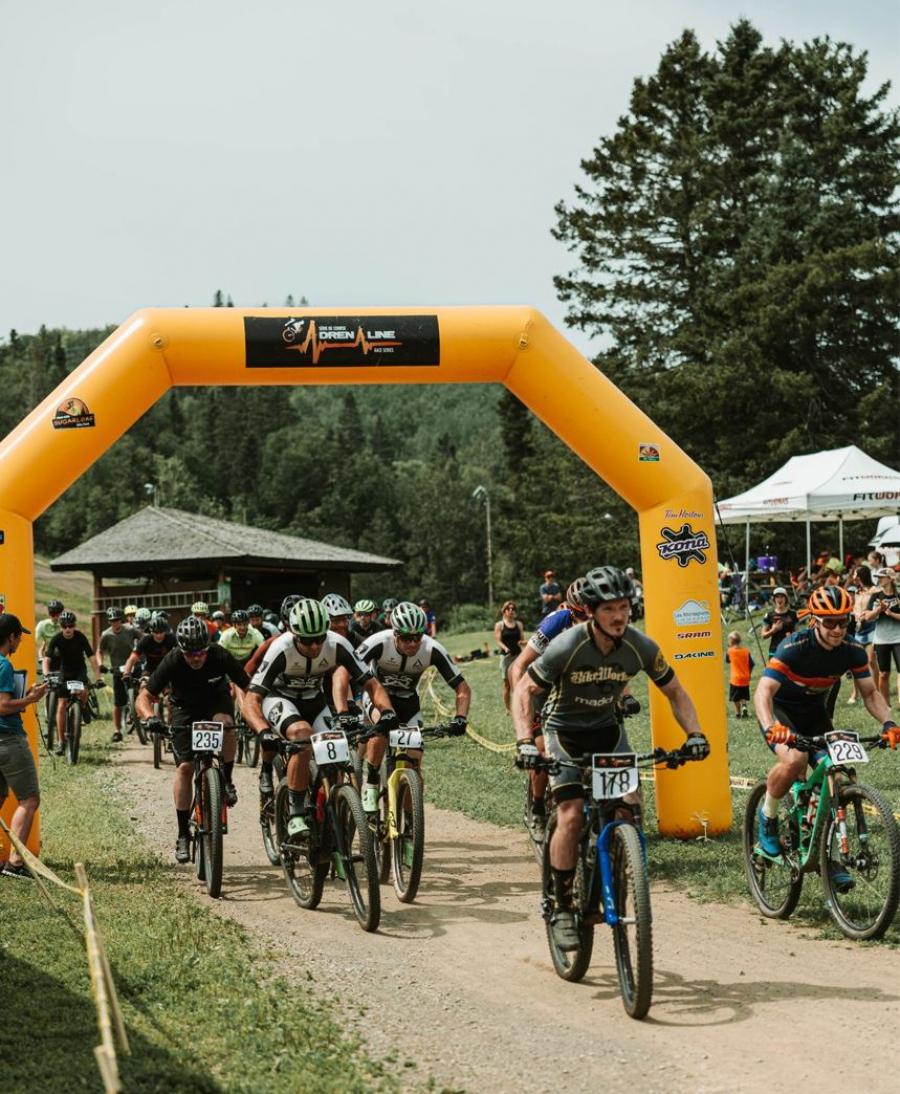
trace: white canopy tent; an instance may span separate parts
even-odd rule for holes
[[[720,519],[723,524],[746,524],[746,559],[749,572],[750,528],[751,523],[805,522],[807,566],[811,567],[811,522],[839,521],[839,552],[843,559],[843,521],[900,515],[900,473],[870,457],[853,445],[843,448],[793,457],[764,481],[744,492],[717,504]]]

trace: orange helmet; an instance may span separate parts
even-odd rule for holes
[[[810,597],[807,606],[810,614],[817,617],[829,617],[847,615],[852,614],[853,602],[849,593],[842,586],[824,586],[815,590]]]

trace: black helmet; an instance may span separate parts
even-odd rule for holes
[[[247,611],[250,616],[263,616],[263,607],[257,603],[253,603],[248,607]]]
[[[149,629],[151,633],[165,633],[169,628],[166,620],[162,613],[154,613],[149,622]]]
[[[65,610],[60,614],[59,621],[60,626],[74,626],[76,622],[76,616],[74,612],[70,610]]]
[[[185,652],[198,652],[206,649],[210,641],[209,631],[204,621],[195,616],[188,616],[179,623],[176,629],[176,640],[179,647]]]
[[[602,603],[622,599],[631,600],[634,593],[633,582],[619,568],[608,566],[600,566],[587,573],[583,587],[579,592],[580,598],[585,607],[592,610]]]
[[[283,600],[280,607],[280,615],[281,621],[287,625],[289,620],[290,612],[293,606],[302,598],[299,594],[288,594]]]
[[[244,610],[237,610],[231,613],[231,623],[234,625],[240,623],[249,623],[249,613]]]
[[[47,603],[47,610],[49,614],[56,614],[62,612],[64,608],[63,602],[57,599],[53,599]]]
[[[109,622],[119,621],[124,619],[124,613],[122,608],[114,606],[107,608],[106,616]]]

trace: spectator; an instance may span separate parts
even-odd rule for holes
[[[16,685],[16,677],[9,657],[19,646],[23,634],[30,633],[13,614],[1,614],[0,619],[0,807],[4,804],[10,788],[15,794],[18,804],[11,820],[10,829],[22,843],[27,841],[39,802],[39,789],[36,765],[24,730],[21,713],[27,706],[39,702],[48,689],[46,684],[32,686],[24,695],[20,695]],[[18,851],[13,847],[2,870],[2,876],[12,878],[31,878]]]
[[[873,642],[875,627],[875,619],[864,620],[863,616],[867,609],[872,596],[879,588],[874,584],[870,568],[866,563],[857,565],[854,578],[856,585],[848,585],[848,590],[854,598],[855,641],[866,649],[871,674],[876,687],[878,687],[879,675],[878,665],[875,659]],[[854,682],[854,693],[848,700],[849,704],[855,703],[859,693]]]
[[[508,676],[508,670],[525,644],[523,623],[517,619],[517,607],[514,601],[508,600],[502,605],[502,617],[494,626],[495,640],[501,651],[500,669],[501,673],[503,698],[505,709],[509,713],[510,686]]]
[[[437,629],[436,626],[436,615],[431,608],[428,600],[423,598],[418,603],[420,608],[425,612],[427,623],[426,634],[433,638],[436,636]]]
[[[900,700],[900,598],[897,593],[894,570],[882,568],[873,573],[873,577],[878,583],[878,588],[870,597],[867,611],[862,616],[864,623],[875,620],[874,643],[875,655],[879,671],[878,687],[886,702],[890,705],[890,680],[892,659],[898,674],[898,700]]]
[[[544,573],[544,583],[540,586],[541,608],[541,617],[547,616],[560,608],[563,597],[563,591],[560,585],[555,581],[555,571],[547,569]]]
[[[761,639],[770,639],[769,656],[773,654],[780,642],[793,633],[798,624],[798,615],[789,605],[787,591],[782,587],[776,587],[772,593],[773,610],[765,614],[763,618],[763,628],[761,632]]]
[[[874,549],[869,552],[867,559],[868,564],[872,572],[885,567],[885,556],[880,552]]]
[[[729,645],[726,654],[726,661],[730,666],[730,676],[729,701],[733,702],[735,707],[735,717],[740,719],[748,717],[747,703],[749,702],[751,674],[755,664],[751,654],[742,644],[741,634],[737,631],[731,631],[728,636]]]

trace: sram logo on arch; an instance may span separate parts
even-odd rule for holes
[[[319,315],[295,317],[244,317],[245,347],[246,368],[372,367],[415,366],[431,367],[440,365],[440,343],[437,315],[387,316],[337,316]]]

